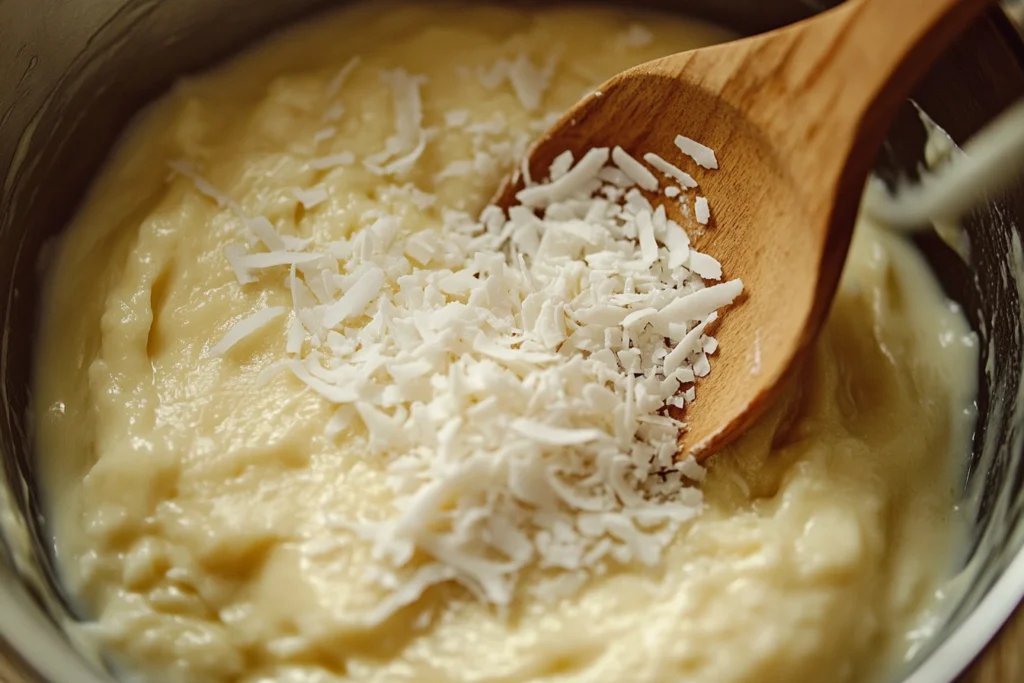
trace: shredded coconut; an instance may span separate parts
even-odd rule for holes
[[[328,83],[325,89],[325,98],[330,101],[321,118],[322,122],[329,123],[337,121],[343,117],[345,110],[343,104],[335,99],[360,63],[361,59],[358,55],[351,58]],[[318,133],[313,144],[318,143],[334,135],[334,127],[328,127]],[[326,138],[320,137],[330,131]]]
[[[322,116],[322,121],[328,123],[337,121],[343,117],[345,112],[345,109],[343,104],[339,102],[333,102],[325,110]]]
[[[453,128],[457,128],[465,126],[468,122],[470,118],[470,111],[463,109],[447,111],[445,117],[446,126]]]
[[[656,177],[646,168],[642,164],[620,147],[616,146],[613,150],[612,155],[613,160],[617,167],[626,174],[632,182],[647,191],[651,192],[655,191],[660,187]]]
[[[513,89],[524,108],[530,111],[535,111],[540,108],[543,96],[549,86],[555,67],[555,60],[551,59],[542,67],[535,66],[526,55],[521,54],[509,66],[508,77]]]
[[[249,268],[242,263],[241,259],[246,255],[246,251],[245,247],[239,244],[230,244],[224,247],[224,253],[227,260],[234,273],[239,284],[244,285],[252,284],[259,281]]]
[[[655,153],[648,153],[644,155],[644,160],[646,161],[663,174],[679,183],[680,187],[684,189],[692,189],[699,186],[692,176],[664,159]]]
[[[694,251],[689,251],[689,269],[697,274],[701,277],[707,280],[721,280],[723,272],[721,264],[714,258],[705,254]]]
[[[706,197],[697,197],[695,200],[694,215],[697,222],[702,225],[708,225],[710,218],[710,210],[708,201]]]
[[[402,68],[381,73],[381,80],[391,88],[395,118],[395,134],[386,140],[384,150],[364,160],[364,166],[378,175],[400,175],[408,172],[423,153],[427,142],[428,132],[422,128],[423,112],[420,89],[426,79],[422,76],[412,76]]]
[[[342,166],[349,166],[356,162],[353,152],[346,151],[335,154],[322,157],[313,158],[308,161],[309,167],[314,170],[327,170]]]
[[[298,202],[302,204],[305,209],[311,209],[326,201],[329,197],[328,192],[323,188],[301,189],[303,188],[293,188],[291,192]]]
[[[337,128],[330,126],[316,132],[314,135],[313,142],[316,145],[331,139],[337,134]]]
[[[544,184],[536,185],[525,188],[516,195],[517,200],[525,206],[536,207],[543,207],[569,198],[583,190],[589,185],[599,184],[598,174],[609,158],[611,152],[606,148],[596,148],[588,151],[580,161],[572,168],[556,179]]]
[[[678,454],[679,412],[697,398],[694,379],[707,375],[719,343],[705,331],[743,291],[740,280],[705,285],[723,277],[719,262],[693,249],[686,231],[639,190],[660,194],[655,175],[621,149],[596,148],[579,158],[561,154],[540,182],[525,177],[519,205],[506,212],[491,206],[476,220],[452,208],[441,211],[442,227],[410,228],[401,217],[368,211],[362,229],[327,245],[280,235],[266,219],[248,223],[253,247],[231,244],[224,251],[241,284],[286,279],[293,299],[285,341],[288,359],[260,373],[261,382],[281,370],[338,408],[325,431],[331,439],[354,427],[365,433],[367,452],[382,464],[393,503],[359,518],[325,517],[341,537],[353,534],[370,546],[378,566],[373,574],[388,595],[364,620],[378,624],[437,584],[454,580],[483,601],[503,609],[512,602],[522,571],[535,566],[549,573],[552,600],[612,563],[656,564],[679,529],[701,512],[703,469],[687,454]],[[388,76],[396,101],[396,130],[386,160],[414,153],[423,139],[417,80],[399,71]],[[209,354],[220,355],[288,310],[274,306],[236,323]],[[404,192],[429,207],[432,197],[407,184],[391,190]],[[501,154],[522,154],[529,141],[525,139]],[[483,149],[486,132],[473,133]]]
[[[700,166],[707,169],[718,169],[718,162],[714,151],[710,148],[683,135],[678,135],[675,140],[676,146],[686,155],[690,157]]]
[[[219,207],[231,206],[231,201],[227,196],[199,174],[195,167],[189,163],[184,161],[172,161],[167,164],[174,172],[189,179],[200,193],[216,202]]]
[[[331,80],[328,84],[326,90],[326,95],[329,99],[337,96],[354,71],[360,65],[361,58],[357,55],[349,59],[346,63]]]
[[[260,216],[245,221],[246,225],[256,238],[264,244],[269,250],[286,250],[287,246],[284,240],[278,233],[273,224],[266,217]]]
[[[477,75],[480,82],[484,87],[493,90],[499,87],[507,80],[520,103],[527,111],[535,111],[540,108],[544,95],[548,88],[557,63],[557,55],[553,56],[542,66],[535,66],[526,54],[519,54],[514,60],[500,59],[489,69],[478,69]]]
[[[236,323],[218,343],[209,349],[208,355],[212,357],[222,356],[237,344],[285,313],[287,309],[283,307],[270,307],[261,310]]]

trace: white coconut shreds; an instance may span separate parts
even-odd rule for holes
[[[322,188],[302,189],[304,188],[293,188],[291,191],[296,200],[303,205],[304,209],[312,209],[329,199],[329,194],[326,189]]]
[[[681,152],[694,160],[697,164],[706,169],[718,169],[718,162],[714,151],[708,147],[687,137],[679,134],[675,139],[675,143]]]
[[[686,189],[692,189],[699,186],[692,176],[664,159],[660,156],[654,153],[648,153],[644,155],[644,160],[668,177],[678,182],[681,188]]]
[[[238,322],[232,327],[218,343],[209,349],[208,355],[212,357],[221,356],[249,336],[282,315],[288,310],[284,307],[270,307],[261,310]]]
[[[693,249],[686,231],[646,198],[638,184],[657,196],[664,194],[650,171],[625,151],[597,148],[577,159],[561,154],[545,180],[530,182],[517,194],[522,204],[506,212],[491,206],[477,219],[454,209],[440,210],[442,226],[415,230],[402,225],[402,218],[371,211],[362,230],[327,245],[278,236],[272,225],[250,221],[250,247],[234,244],[225,251],[241,283],[287,281],[292,297],[291,309],[268,308],[237,323],[209,352],[215,357],[286,312],[286,360],[266,372],[285,371],[338,408],[326,431],[332,439],[365,438],[370,457],[382,463],[393,503],[366,518],[342,518],[325,511],[325,523],[340,534],[355,534],[371,547],[377,564],[371,574],[390,595],[366,621],[380,623],[434,585],[455,580],[484,602],[503,609],[514,600],[522,571],[537,567],[548,580],[531,583],[533,593],[551,600],[616,564],[656,565],[681,526],[701,513],[703,469],[690,457],[679,457],[677,439],[684,426],[667,407],[683,408],[696,398],[693,379],[707,374],[718,342],[706,332],[744,288],[739,280],[723,281],[719,261]],[[400,114],[392,153],[408,152],[422,135],[418,82],[400,71],[389,74]]]
[[[695,200],[695,206],[694,210],[695,218],[700,225],[707,225],[710,220],[710,212],[709,203],[706,197],[697,197]]]
[[[361,57],[357,55],[350,58],[331,80],[328,84],[325,93],[328,98],[334,98],[339,94],[345,84],[359,65],[361,61]]]
[[[559,58],[557,54],[553,55],[541,66],[535,65],[526,54],[519,54],[514,60],[500,59],[489,68],[478,67],[475,74],[483,87],[493,90],[499,87],[507,80],[520,103],[528,111],[535,111],[540,108],[544,95],[548,88]]]
[[[423,114],[420,89],[426,79],[422,76],[413,76],[401,68],[381,73],[381,81],[390,87],[394,106],[396,133],[385,141],[385,149],[380,152],[365,159],[363,163],[366,168],[379,175],[401,175],[409,172],[425,149],[431,132],[422,128]]]

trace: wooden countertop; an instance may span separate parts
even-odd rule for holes
[[[1001,632],[964,676],[960,679],[959,683],[1024,683],[1024,607],[1018,607],[1015,614]]]

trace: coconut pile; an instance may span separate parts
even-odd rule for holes
[[[686,424],[676,419],[696,397],[694,380],[708,374],[718,344],[708,329],[743,290],[740,280],[724,281],[720,262],[692,248],[686,229],[668,217],[665,206],[675,201],[700,229],[711,221],[711,209],[686,165],[704,173],[719,166],[712,150],[680,135],[676,160],[609,147],[558,156],[543,179],[526,178],[516,206],[507,212],[488,206],[479,216],[440,207],[435,225],[404,225],[400,217],[374,211],[351,237],[324,244],[282,234],[264,217],[246,217],[247,234],[225,251],[241,286],[288,287],[292,305],[265,308],[238,322],[223,338],[211,340],[208,356],[220,356],[277,317],[288,317],[283,359],[262,373],[286,372],[336,407],[326,431],[339,442],[357,442],[391,488],[391,502],[367,518],[344,518],[325,511],[325,523],[372,546],[374,576],[389,596],[367,620],[380,622],[436,584],[456,581],[482,601],[503,609],[515,599],[525,570],[546,578],[527,589],[550,600],[616,564],[656,565],[680,528],[700,513],[703,470],[692,458],[680,456],[676,439]],[[422,128],[421,80],[391,72],[383,77],[395,91],[397,130],[381,153],[361,162],[387,182],[416,164],[431,135]],[[206,195],[219,197],[192,169],[180,167]]]

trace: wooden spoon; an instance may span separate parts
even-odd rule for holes
[[[688,226],[696,248],[719,259],[727,279],[743,279],[745,296],[726,310],[715,334],[721,345],[711,373],[697,385],[697,399],[684,413],[688,427],[681,437],[682,453],[705,459],[735,439],[772,403],[823,325],[843,268],[866,179],[890,123],[918,77],[990,2],[986,0],[849,0],[835,9],[777,31],[649,62],[616,76],[578,104],[531,149],[528,162],[533,178],[545,178],[553,158],[569,149],[579,158],[590,148],[620,146],[638,158],[651,151],[693,173],[700,184],[699,194],[709,197],[714,219],[706,231],[693,231],[693,221],[682,216],[679,201],[656,198],[681,225]],[[715,149],[721,170],[705,171],[686,161],[673,142],[679,133]],[[504,208],[514,205],[523,180],[518,172],[507,180],[494,203]]]

